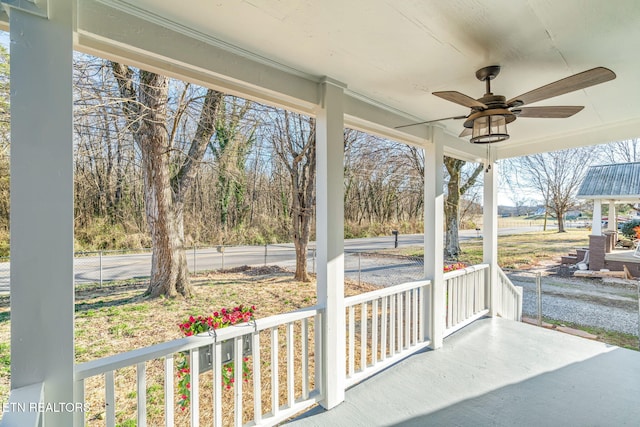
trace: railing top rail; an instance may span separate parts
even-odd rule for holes
[[[515,286],[506,274],[501,268],[498,268],[498,272],[499,282],[500,283],[512,290],[512,291],[517,293],[518,291],[517,287]]]
[[[369,292],[345,298],[345,307],[347,307],[377,299],[383,297],[403,292],[416,288],[432,284],[430,280],[421,280],[406,283],[394,286],[392,286]]]
[[[480,264],[476,265],[470,266],[463,269],[456,270],[444,273],[444,278],[445,280],[468,274],[477,271],[488,269],[490,268],[490,264]]]
[[[216,331],[216,336],[202,337],[186,337],[146,347],[75,365],[75,379],[79,380],[136,364],[163,357],[167,355],[189,350],[238,337],[254,331],[260,331],[314,316],[323,310],[319,307],[315,306],[296,311],[277,315],[257,320],[248,324],[237,325],[237,327],[224,328]]]

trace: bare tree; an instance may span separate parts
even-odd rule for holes
[[[295,279],[306,282],[310,280],[307,270],[307,249],[310,238],[312,221],[314,217],[315,209],[316,159],[316,136],[315,119],[284,110],[278,110],[271,115],[273,129],[271,139],[273,149],[286,169],[290,179],[291,197],[291,231],[296,251],[296,264]]]
[[[196,167],[203,157],[215,130],[214,124],[222,96],[220,92],[208,90],[205,95],[196,130],[184,160],[176,168],[171,164],[172,142],[168,130],[167,104],[169,99],[169,78],[143,70],[136,73],[135,69],[120,63],[111,63],[113,74],[117,81],[120,94],[123,99],[121,104],[134,140],[141,152],[145,194],[145,208],[147,221],[152,240],[152,264],[150,284],[147,292],[153,297],[161,295],[172,297],[178,294],[188,297],[192,295],[192,288],[189,279],[184,243],[184,197],[196,175]]]
[[[535,189],[545,201],[546,208],[555,214],[558,224],[558,232],[565,232],[564,221],[564,214],[576,204],[575,195],[583,179],[587,169],[593,160],[594,147],[585,147],[533,155],[507,160],[511,169],[519,171],[518,179],[520,185]]]
[[[632,139],[599,145],[599,157],[609,163],[627,163],[640,161],[640,138],[634,138]]]

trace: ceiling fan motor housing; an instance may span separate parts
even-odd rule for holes
[[[504,116],[507,124],[513,122],[516,118],[515,114],[507,109],[506,100],[505,96],[495,95],[489,93],[478,100],[487,106],[487,109],[476,108],[472,108],[470,114],[464,122],[464,127],[469,128],[473,128],[474,121],[478,118],[487,116],[500,115]]]

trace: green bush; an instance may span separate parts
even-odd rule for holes
[[[636,233],[634,229],[634,228],[640,226],[640,219],[634,219],[622,224],[621,229],[622,234],[626,237],[630,238],[631,239],[636,239]]]

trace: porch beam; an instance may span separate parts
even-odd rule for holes
[[[496,316],[496,292],[498,280],[498,236],[497,181],[497,165],[493,160],[491,147],[488,151],[489,155],[485,160],[485,167],[483,195],[483,262],[490,265],[489,274],[489,297],[490,316]]]
[[[317,249],[317,288],[318,304],[326,310],[322,318],[322,369],[320,381],[324,398],[321,404],[326,410],[336,406],[344,400],[346,379],[345,365],[346,355],[345,311],[344,298],[344,222],[343,180],[344,146],[344,112],[343,105],[344,85],[326,78],[321,85],[321,103],[316,112],[317,174],[317,203],[316,207]]]
[[[10,8],[11,52],[11,270],[11,390],[44,382],[44,403],[74,403],[73,385],[74,345],[73,205],[73,169],[72,92],[73,2],[66,0],[48,0],[48,20],[18,8]],[[44,412],[44,426],[73,426],[73,413],[65,411]]]
[[[443,176],[444,154],[442,141],[444,137],[442,128],[430,127],[430,142],[424,147],[424,229],[424,276],[432,281],[430,303],[426,305],[425,309],[429,309],[428,317],[429,321],[429,331],[432,348],[436,349],[442,347],[445,327],[445,297],[443,268],[444,264],[444,244],[443,240],[444,220],[444,193]]]

